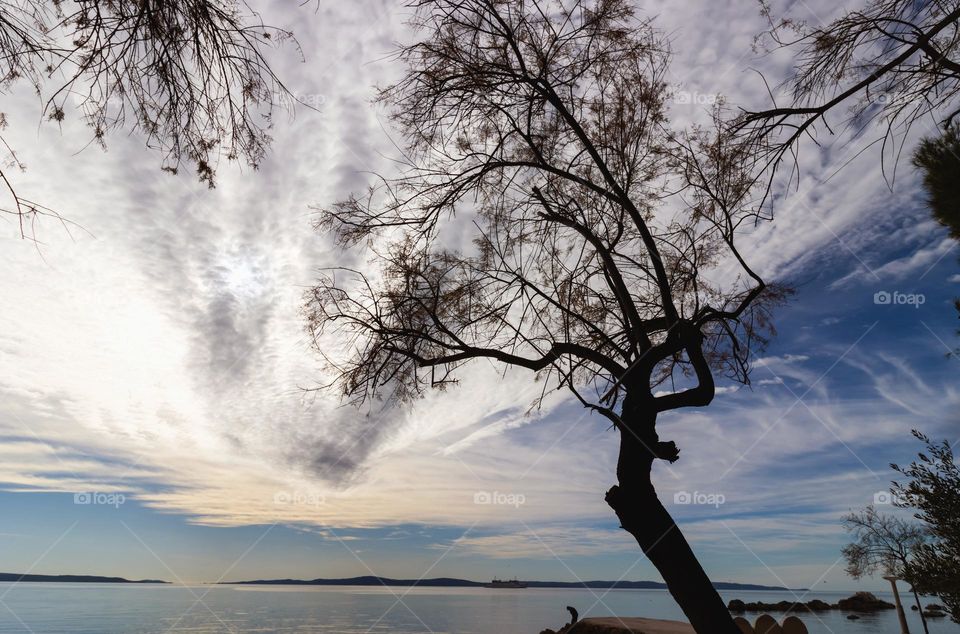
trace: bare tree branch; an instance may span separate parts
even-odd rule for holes
[[[265,48],[293,39],[289,32],[266,25],[245,3],[232,0],[187,0],[176,2],[121,0],[111,2],[22,0],[0,2],[0,85],[8,89],[21,80],[30,83],[42,98],[42,117],[55,123],[64,120],[71,111],[78,111],[92,131],[92,141],[103,146],[111,130],[125,129],[144,136],[147,145],[164,154],[163,169],[175,173],[185,164],[193,166],[202,181],[213,187],[219,160],[241,160],[256,169],[270,140],[268,132],[274,106],[292,104],[291,96],[266,62]],[[18,216],[23,224],[29,217],[50,212],[17,193],[6,170],[1,176],[13,203],[5,210]],[[7,167],[23,168],[14,151],[7,146]]]

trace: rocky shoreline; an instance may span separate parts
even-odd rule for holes
[[[833,610],[840,610],[858,612],[872,612],[890,609],[895,609],[895,605],[880,599],[868,592],[858,592],[852,596],[832,604],[816,599],[806,602],[799,602],[781,601],[776,603],[750,602],[735,599],[728,603],[728,610],[733,613],[754,612],[819,612]]]
[[[729,601],[727,608],[732,614],[755,613],[762,613],[761,619],[773,620],[767,613],[791,613],[798,614],[839,610],[852,613],[847,616],[848,620],[861,618],[854,613],[868,613],[896,609],[895,605],[883,600],[868,592],[858,592],[833,604],[817,599],[806,602],[798,601],[780,601],[775,603],[755,602],[747,602],[737,599]],[[615,617],[579,619],[576,611],[568,607],[572,617],[571,622],[557,630],[545,629],[539,634],[625,634],[631,632],[643,632],[647,634],[692,634],[693,630],[689,624],[683,622],[631,617],[619,618]],[[807,631],[797,617],[787,614],[786,621],[792,621],[790,631]],[[940,616],[942,607],[931,603],[924,611],[925,615]],[[741,617],[737,617],[738,624],[746,624],[749,628],[749,623]]]

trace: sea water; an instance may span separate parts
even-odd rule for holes
[[[258,633],[281,632],[353,634],[378,633],[417,634],[537,634],[544,628],[556,629],[569,619],[565,606],[574,606],[582,616],[640,616],[678,620],[684,617],[668,593],[661,590],[612,590],[365,587],[244,585],[205,586],[97,584],[0,583],[0,632],[113,634],[118,633]],[[844,612],[834,611],[803,617],[812,634],[900,634],[895,611],[889,610],[850,621]],[[853,592],[727,592],[722,593],[725,600],[737,598],[749,601],[811,600],[818,599],[833,603]],[[930,623],[931,634],[960,634],[960,627],[945,618]],[[918,614],[907,609],[911,633],[923,634]],[[877,596],[892,602],[890,593],[876,592]]]

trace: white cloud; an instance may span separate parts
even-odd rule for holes
[[[856,270],[835,282],[832,287],[839,288],[854,282],[862,283],[874,280],[901,280],[912,274],[918,274],[921,278],[953,250],[958,243],[951,238],[943,238],[932,244],[919,248],[907,256],[894,259],[868,271]]]
[[[739,385],[731,385],[727,386],[719,386],[715,388],[716,394],[725,394],[737,392],[742,387]]]
[[[620,529],[592,529],[570,525],[564,526],[530,527],[516,532],[479,536],[467,535],[453,541],[458,553],[476,554],[491,559],[543,559],[550,560],[567,557],[599,555],[615,552],[627,552],[635,555],[639,553],[636,541],[626,532]]]

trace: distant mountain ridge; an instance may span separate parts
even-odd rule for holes
[[[145,584],[167,584],[170,582],[159,580],[130,580],[120,577],[112,577],[88,575],[48,575],[5,573],[0,573],[0,582],[50,582],[73,583],[122,583]]]
[[[446,577],[419,580],[395,579],[373,576],[361,576],[352,578],[330,579],[319,578],[310,580],[292,579],[279,579],[220,582],[224,585],[316,585],[341,586],[407,586],[436,587],[482,587],[487,583]],[[660,582],[646,581],[609,581],[594,580],[581,582],[535,581],[522,581],[528,588],[578,588],[601,589],[666,589],[666,585]],[[726,582],[717,582],[713,584],[717,590],[734,590],[753,591],[758,590],[785,591],[790,589],[784,587]]]
[[[361,576],[357,577],[331,579],[319,578],[310,580],[296,579],[276,579],[220,582],[219,585],[315,585],[338,586],[402,586],[441,587],[483,587],[489,582],[480,582],[462,579],[444,577],[427,579],[396,579],[374,576]],[[32,582],[153,584],[170,584],[166,581],[149,579],[141,580],[130,580],[125,578],[90,575],[44,575],[34,574],[0,573],[0,582]],[[614,581],[593,580],[581,582],[538,581],[522,581],[529,588],[647,589],[666,589],[666,585],[660,582],[646,581]],[[726,582],[717,582],[713,585],[719,590],[764,591],[786,591],[790,589],[784,587]],[[800,592],[806,589],[792,589]]]

